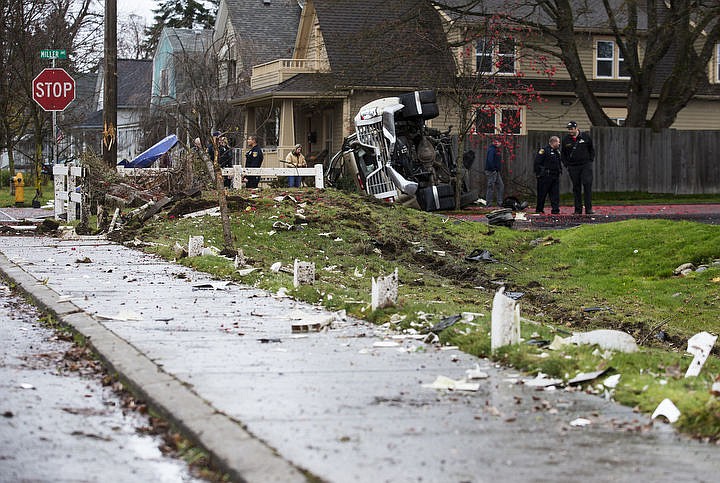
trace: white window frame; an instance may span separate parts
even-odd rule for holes
[[[479,48],[481,43],[485,46],[488,41],[483,38],[475,41],[475,69],[477,74],[506,75],[515,75],[517,72],[517,66],[518,52],[516,40],[509,38],[500,39],[492,43],[492,49],[488,50]],[[512,72],[503,72],[498,69],[497,65],[505,58],[512,58],[513,67]],[[500,52],[500,44],[508,41],[513,42],[513,50],[512,54]],[[493,70],[480,70],[480,58],[489,58]]]
[[[720,44],[719,42],[716,46],[714,64],[714,71],[715,77],[714,82],[716,83],[720,83]]]
[[[519,111],[520,115],[520,126],[518,132],[505,133],[511,135],[523,135],[527,134],[526,121],[526,113],[527,109],[526,106],[506,105],[499,105],[494,107],[493,108],[494,121],[493,132],[477,130],[477,117],[476,115],[475,127],[477,134],[484,134],[493,135],[502,133],[500,125],[501,127],[504,112],[515,110]],[[475,114],[480,110],[489,110],[483,106],[475,107]]]
[[[605,38],[597,38],[594,42],[594,63],[593,63],[595,78],[598,79],[628,79],[631,77],[620,75],[621,67],[625,62],[625,60],[617,44],[614,40]],[[599,57],[599,43],[608,43],[612,45],[612,57]],[[611,75],[600,75],[598,67],[599,62],[610,62],[611,66]]]

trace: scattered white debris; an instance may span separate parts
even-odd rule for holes
[[[466,379],[470,380],[479,379],[486,379],[490,376],[488,373],[481,370],[480,365],[476,363],[475,368],[466,370]]]
[[[250,274],[259,269],[255,268],[247,268],[245,269],[241,269],[237,270],[237,273],[241,276],[245,276]]]
[[[566,339],[567,343],[594,345],[598,345],[601,349],[606,349],[629,353],[638,351],[638,347],[634,339],[631,335],[621,331],[602,329],[583,333],[575,333],[570,337]]]
[[[207,209],[198,211],[186,214],[181,217],[186,218],[192,218],[199,217],[207,215],[214,216],[220,216],[220,207],[214,207]]]
[[[718,337],[712,335],[704,331],[694,335],[688,341],[688,345],[687,352],[691,353],[694,357],[684,377],[693,377],[698,375],[711,351]]]
[[[571,384],[576,384],[593,380],[595,379],[607,371],[607,368],[602,370],[585,373],[579,373],[572,379],[568,380],[568,384],[573,385]]]
[[[196,290],[227,290],[229,285],[233,283],[230,281],[210,281],[193,285],[192,288]]]
[[[603,386],[607,388],[615,388],[619,382],[620,378],[621,378],[621,374],[616,374],[606,378],[603,382]]]
[[[373,343],[373,347],[382,348],[393,348],[398,347],[401,345],[399,343],[391,340],[386,340],[382,341],[377,341]]]
[[[371,290],[371,307],[373,311],[379,309],[387,307],[396,304],[398,296],[398,271],[397,267],[393,273],[384,277],[372,277]]]
[[[547,375],[541,372],[534,378],[523,379],[523,383],[527,386],[532,387],[544,387],[555,386],[563,383],[562,379],[552,378],[546,378]]]
[[[109,320],[130,321],[143,321],[143,316],[134,312],[126,311],[122,311],[114,315],[100,314],[101,313],[95,314],[96,318]]]
[[[361,272],[356,266],[354,269],[354,273],[353,275],[357,278],[363,278],[365,275],[365,270],[364,268]]]
[[[31,385],[33,384],[25,383],[21,383],[19,386],[20,388],[25,389],[35,389],[35,386]]]
[[[681,413],[678,409],[670,399],[664,399],[658,406],[650,418],[654,419],[659,416],[663,416],[667,419],[669,423],[675,423],[679,418]]]
[[[434,382],[430,384],[423,384],[423,387],[427,388],[466,391],[479,391],[480,383],[469,383],[463,379],[459,380],[455,380],[441,375],[436,378]]]
[[[276,262],[271,265],[270,270],[275,273],[278,273],[280,270],[282,266],[282,263],[280,262]]]
[[[589,420],[585,418],[577,418],[569,423],[571,426],[576,427],[583,427],[591,424],[593,423]]]

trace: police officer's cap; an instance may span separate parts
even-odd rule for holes
[[[575,121],[571,121],[569,122],[568,122],[566,127],[569,129],[570,128],[576,128],[577,126],[577,122]]]

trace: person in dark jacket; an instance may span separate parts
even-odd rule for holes
[[[248,150],[245,155],[245,167],[250,168],[261,167],[263,160],[263,152],[257,143],[257,136],[248,136],[247,143]],[[260,177],[258,176],[248,176],[247,179],[246,188],[257,188],[259,183]]]
[[[556,135],[549,138],[549,144],[539,150],[535,156],[534,165],[534,170],[537,180],[537,188],[538,194],[536,208],[536,213],[544,213],[545,198],[549,195],[552,214],[560,214],[559,204],[560,198],[559,190],[561,167],[560,139]]]
[[[485,167],[485,173],[487,180],[486,200],[487,206],[491,206],[494,193],[497,206],[502,206],[504,195],[504,184],[501,176],[502,158],[501,140],[496,138],[492,142],[488,148],[486,156]]]
[[[567,125],[568,134],[563,137],[561,151],[563,165],[567,167],[573,187],[575,214],[582,214],[583,200],[585,207],[585,213],[589,215],[594,213],[592,209],[592,189],[593,173],[592,166],[595,156],[594,146],[589,134],[580,131],[575,121],[570,121]]]

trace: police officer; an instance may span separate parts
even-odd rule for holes
[[[549,137],[549,144],[539,150],[535,156],[534,165],[534,170],[537,180],[537,187],[538,193],[536,209],[536,213],[544,213],[545,198],[549,195],[551,206],[551,214],[560,214],[559,202],[560,198],[559,191],[559,178],[561,171],[561,162],[560,139],[556,136]]]
[[[595,156],[594,146],[589,134],[580,131],[575,121],[570,121],[567,125],[568,134],[563,137],[561,151],[563,164],[567,167],[573,187],[574,203],[575,214],[582,214],[583,200],[584,198],[585,212],[588,215],[594,214],[592,207],[592,187],[593,175],[592,166]]]
[[[248,136],[247,143],[248,150],[245,155],[245,167],[251,168],[261,167],[263,160],[263,153],[261,148],[257,144],[257,136]],[[246,186],[248,188],[257,188],[259,183],[260,177],[258,176],[248,176]]]

